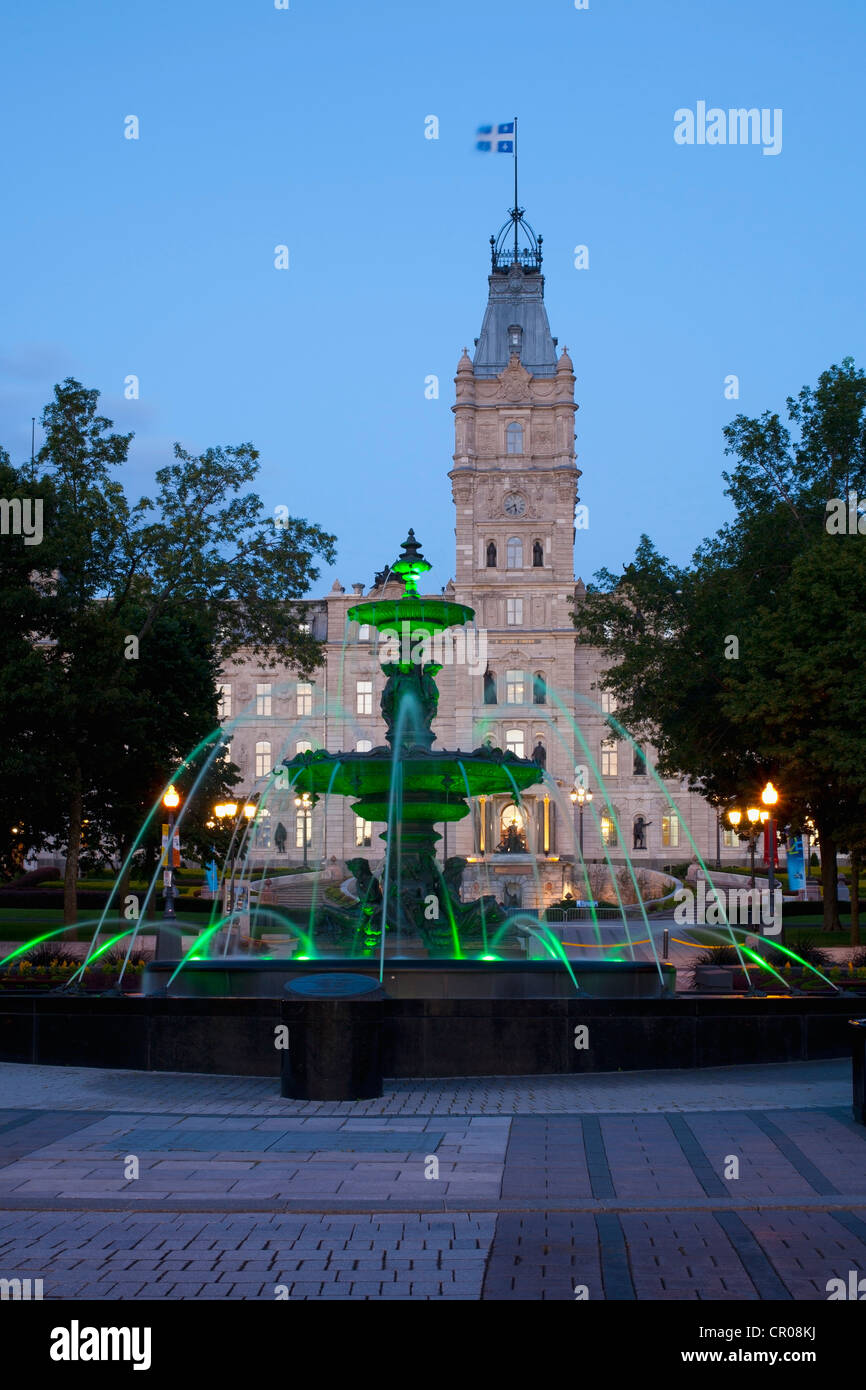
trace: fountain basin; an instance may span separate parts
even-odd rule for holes
[[[675,988],[675,967],[663,964],[661,977],[654,962],[571,962],[578,990],[564,966],[554,961],[433,960],[386,958],[383,984],[389,999],[563,999],[579,997],[598,999],[657,999],[667,997]],[[168,997],[207,998],[243,997],[284,998],[286,984],[324,971],[366,975],[379,981],[379,961],[353,959],[261,960],[239,957],[188,962],[168,989]],[[145,995],[162,995],[178,962],[156,961],[145,966],[142,988]]]

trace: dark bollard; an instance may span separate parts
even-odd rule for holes
[[[335,973],[301,977],[285,985],[287,997],[280,1013],[289,1030],[288,1048],[282,1053],[281,1096],[288,1098],[323,1101],[344,1101],[376,1098],[382,1095],[382,1026],[385,992],[376,980],[359,974]]]
[[[856,1122],[866,1125],[866,1018],[849,1020],[852,1042],[853,1082],[853,1115]]]

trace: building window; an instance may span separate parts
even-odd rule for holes
[[[603,845],[607,847],[616,847],[618,843],[617,830],[613,812],[604,812],[600,818],[600,832]]]
[[[309,635],[311,632],[311,623],[308,621],[301,621],[298,626],[299,632],[303,635]]]
[[[297,714],[299,717],[312,715],[312,684],[307,682],[300,682],[297,687]]]
[[[487,705],[497,705],[496,674],[488,668],[485,672],[483,678],[483,702]]]
[[[609,691],[603,689],[600,693],[599,701],[601,712],[605,714],[612,714],[616,712],[616,703],[613,694]]]
[[[369,740],[361,740],[356,743],[356,752],[370,752],[372,749],[372,742]]]
[[[500,818],[500,825],[501,839],[496,851],[505,853],[523,852],[527,851],[526,819],[522,810],[512,804],[505,807]]]
[[[308,847],[311,842],[311,824],[312,816],[310,810],[299,810],[296,815],[296,834],[295,843],[297,849],[304,849],[305,842]]]
[[[359,714],[372,714],[372,692],[373,686],[370,680],[356,681],[356,712]]]
[[[662,816],[662,846],[674,848],[678,846],[679,840],[679,817],[675,814],[671,814]]]
[[[616,777],[618,773],[618,747],[616,739],[606,739],[601,742],[601,771],[602,777]]]
[[[270,814],[269,810],[265,809],[257,814],[254,825],[254,847],[263,850],[270,850],[272,846],[272,840]]]
[[[230,719],[232,715],[232,687],[230,682],[220,682],[217,687],[218,693],[218,719],[221,721]]]
[[[358,630],[358,642],[365,642],[369,640],[370,636],[370,624],[360,624]]]
[[[507,625],[523,625],[523,602],[522,598],[508,598],[506,601],[506,613]]]
[[[510,455],[516,455],[523,454],[524,450],[524,437],[523,424],[516,422],[512,422],[507,426],[506,433],[506,452]]]
[[[724,847],[728,849],[737,849],[739,846],[739,836],[735,830],[728,828],[723,828],[722,835],[722,842]]]
[[[507,557],[506,564],[508,569],[518,569],[523,567],[523,546],[521,538],[517,537],[510,537],[507,541]]]
[[[533,567],[538,568],[544,566],[543,549],[541,541],[536,539],[533,543]]]
[[[533,703],[536,705],[542,705],[546,704],[546,683],[542,672],[535,672],[533,679]]]
[[[513,728],[506,730],[506,749],[522,759],[525,755],[525,742],[523,730]]]
[[[271,770],[271,741],[263,740],[256,742],[255,748],[255,775],[257,779],[267,777]]]
[[[524,672],[517,670],[507,670],[506,675],[506,702],[510,704],[524,704]]]
[[[486,567],[493,568],[497,567],[497,548],[495,542],[492,540],[488,542],[486,549]]]
[[[644,758],[642,745],[634,745],[633,754],[633,776],[639,776],[646,775],[646,763]]]
[[[508,339],[509,353],[512,355],[520,355],[522,335],[522,328],[517,325],[511,325],[508,329]]]
[[[269,683],[257,683],[256,690],[256,715],[259,717],[270,717],[272,713],[272,685]]]
[[[372,840],[372,823],[360,818],[356,818],[355,823],[355,843],[356,847],[367,847],[371,846]]]
[[[295,743],[295,754],[296,756],[303,753],[312,751],[312,743],[306,740],[302,740]]]

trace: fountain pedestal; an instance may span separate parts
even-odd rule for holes
[[[382,1032],[384,989],[370,976],[346,973],[316,974],[289,982],[285,988],[287,997],[281,1008],[281,1018],[288,1028],[288,1046],[281,1055],[281,1095],[287,1098],[320,1101],[348,1101],[377,1098],[382,1095]]]

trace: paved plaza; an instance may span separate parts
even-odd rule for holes
[[[4,1065],[0,1073],[0,1278],[42,1278],[45,1299],[555,1299],[826,1300],[828,1279],[866,1274],[866,1129],[851,1121],[850,1063],[833,1061],[695,1071],[387,1083],[383,1099],[351,1104],[283,1101],[276,1080]]]

